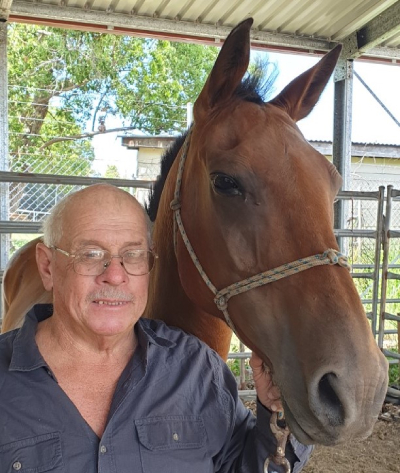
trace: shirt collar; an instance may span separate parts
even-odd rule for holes
[[[139,345],[145,346],[149,343],[156,345],[162,348],[171,348],[176,346],[176,343],[156,334],[156,326],[160,324],[160,322],[153,320],[140,318],[138,322],[138,339]]]
[[[23,325],[18,331],[13,343],[13,351],[11,361],[9,367],[10,371],[31,371],[40,367],[47,367],[46,363],[39,351],[35,339],[35,335],[38,323],[52,315],[53,309],[51,304],[37,304],[27,314]]]
[[[39,350],[35,341],[35,335],[38,323],[46,319],[52,315],[54,307],[50,304],[36,304],[27,314],[23,325],[18,331],[13,343],[13,351],[11,361],[9,367],[10,371],[31,371],[41,367],[48,367]],[[145,319],[139,319],[137,326],[138,344],[146,353],[148,344],[153,344],[166,349],[174,347],[176,344],[163,337],[157,335],[155,331],[157,322]]]

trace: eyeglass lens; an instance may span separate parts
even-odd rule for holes
[[[111,255],[111,253],[105,250],[89,250],[81,250],[75,254],[74,263],[74,268],[77,273],[83,275],[101,275],[111,263],[113,258],[121,258],[121,262],[128,274],[133,275],[144,275],[149,273],[153,267],[155,258],[153,252],[146,250],[134,250],[128,251],[121,255]]]

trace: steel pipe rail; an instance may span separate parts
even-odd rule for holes
[[[151,189],[155,181],[122,179],[104,178],[94,177],[72,176],[62,175],[44,174],[24,173],[8,172],[2,171],[0,174],[0,182],[11,182],[30,183],[47,184],[70,185],[79,185],[86,186],[101,183],[108,183],[120,187],[136,187],[140,188]]]
[[[0,221],[0,234],[19,233],[27,233],[32,234],[41,233],[42,222],[35,222],[13,221]]]
[[[399,359],[400,359],[400,354],[395,352],[393,352],[389,350],[383,349],[382,351],[385,355],[385,356],[394,358]]]
[[[374,238],[373,239],[377,238],[378,234],[376,230],[364,230],[338,229],[334,229],[334,233],[336,237],[346,237],[350,238],[355,237]]]
[[[251,357],[251,352],[233,352],[228,354],[228,359],[246,359]]]
[[[368,191],[339,191],[337,195],[338,200],[339,199],[350,200],[369,200],[374,199],[379,200],[380,196],[380,191],[366,192]]]

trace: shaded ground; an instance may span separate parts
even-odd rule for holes
[[[389,404],[384,406],[384,411],[377,423],[372,434],[368,439],[361,441],[354,441],[344,446],[336,447],[327,447],[317,446],[307,466],[302,472],[307,473],[346,473],[350,472],[365,473],[385,473],[396,472],[400,473],[400,411],[399,406],[393,406]]]
[[[389,473],[393,472],[400,473],[400,406],[394,406],[390,404],[386,404],[372,434],[368,439],[361,441],[354,441],[342,446],[336,447],[331,447],[317,446],[314,451],[308,464],[302,471],[306,473]],[[244,403],[252,410],[255,408],[255,402]]]

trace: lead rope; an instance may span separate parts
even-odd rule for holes
[[[265,461],[264,466],[264,473],[268,473],[268,468],[271,461],[276,465],[284,468],[285,473],[291,473],[291,469],[290,462],[286,459],[285,454],[285,449],[286,445],[290,432],[288,426],[280,427],[278,424],[278,418],[283,420],[283,412],[273,412],[271,416],[270,425],[271,430],[275,437],[277,441],[277,448],[275,454],[271,454]]]
[[[262,286],[294,274],[296,274],[316,266],[337,264],[349,270],[351,268],[345,256],[336,250],[328,249],[323,253],[299,259],[291,263],[287,263],[278,267],[247,278],[218,291],[206,274],[201,265],[187,236],[182,220],[180,211],[181,207],[180,194],[183,172],[193,128],[193,123],[189,130],[182,148],[177,175],[174,198],[170,204],[175,216],[173,220],[174,226],[173,232],[175,253],[177,253],[177,228],[193,262],[204,282],[214,295],[214,301],[217,307],[224,315],[226,323],[237,336],[237,332],[228,312],[228,302],[230,298],[254,288]],[[290,473],[290,465],[285,456],[285,446],[289,433],[289,429],[279,427],[276,413],[273,413],[271,419],[271,429],[277,440],[277,450],[275,454],[268,457],[264,465],[264,473],[267,473],[270,460],[285,467],[285,473]]]

